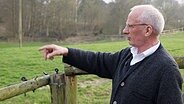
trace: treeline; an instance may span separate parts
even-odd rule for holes
[[[175,0],[117,0],[108,4],[101,0],[23,0],[22,15],[23,16],[22,23],[23,37],[32,39],[39,38],[57,38],[58,40],[62,40],[66,38],[71,36],[82,35],[109,35],[120,34],[122,28],[124,27],[126,19],[131,7],[138,4],[151,4],[156,6],[163,13],[166,20],[166,25],[165,29],[169,29],[183,27],[184,23],[184,4],[179,3]],[[18,23],[19,15],[19,0],[0,0],[0,40],[10,40],[18,38],[18,31],[19,21]]]

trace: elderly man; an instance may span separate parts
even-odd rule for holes
[[[127,38],[131,46],[114,53],[108,53],[85,51],[77,49],[63,47],[55,45],[47,45],[40,48],[44,53],[44,57],[47,59],[52,59],[56,56],[60,56],[63,55],[63,62],[67,63],[73,66],[77,67],[90,73],[95,74],[99,76],[104,78],[108,78],[112,79],[112,92],[110,104],[182,104],[182,91],[181,93],[182,85],[182,78],[177,65],[173,58],[167,52],[162,45],[159,40],[160,33],[163,31],[164,25],[164,19],[162,15],[156,8],[151,5],[139,5],[133,7],[130,12],[127,19],[125,28],[123,29],[123,33]]]

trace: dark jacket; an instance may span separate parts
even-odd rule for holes
[[[108,78],[112,79],[112,92],[110,104],[115,104],[182,104],[182,91],[181,93],[182,85],[182,78],[177,65],[173,58],[168,54],[161,44],[158,49],[151,55],[147,57],[143,60],[130,67],[126,65],[129,65],[129,61],[132,56],[131,52],[129,47],[113,54],[111,53],[106,53],[96,52],[84,51],[76,49],[69,48],[69,52],[67,56],[63,57],[63,62],[67,63],[73,66],[77,67],[90,73],[95,74],[101,77]],[[128,67],[128,71],[124,71],[127,69]]]

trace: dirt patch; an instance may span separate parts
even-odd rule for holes
[[[95,86],[93,87],[98,86],[107,82],[110,81],[109,79],[99,78],[100,79],[96,79],[92,81],[88,81],[78,82],[78,86],[79,86],[83,88],[87,87],[88,86]]]
[[[78,82],[77,86],[83,88],[87,88],[85,87],[91,86],[95,87],[105,83],[111,80],[108,79],[100,78],[99,79],[91,80],[93,81],[89,80],[83,81],[78,81]],[[39,88],[39,90],[44,89],[49,89],[50,88],[48,84],[47,86],[42,86],[44,87]],[[37,88],[37,90],[38,90],[38,89]]]

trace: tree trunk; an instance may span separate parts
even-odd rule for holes
[[[22,0],[19,0],[19,32],[18,30],[19,34],[19,46],[21,49],[22,45]]]

